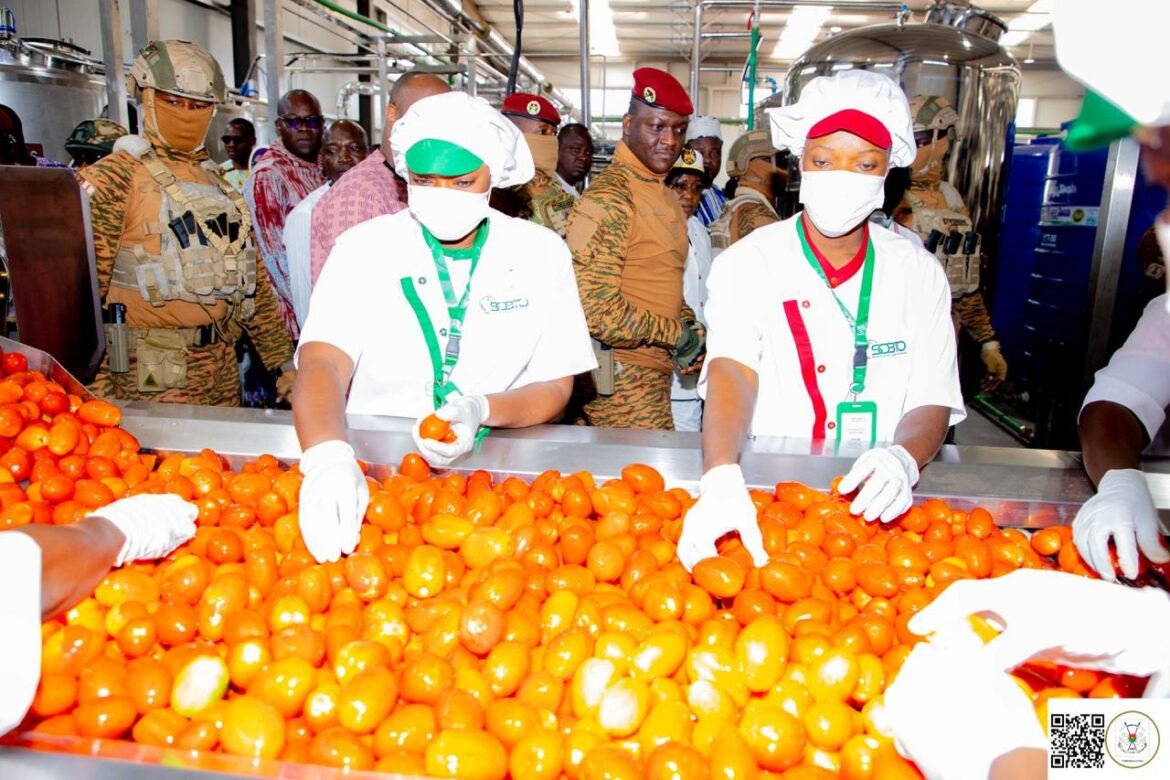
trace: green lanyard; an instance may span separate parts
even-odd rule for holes
[[[854,333],[853,381],[850,390],[854,397],[864,391],[868,362],[868,348],[867,333],[875,264],[872,240],[867,237],[867,242],[857,314],[855,318],[836,294],[810,244],[801,218],[797,220],[797,231],[800,238],[804,255],[809,264],[825,284]]]
[[[463,323],[466,315],[472,280],[489,232],[489,223],[485,220],[479,229],[471,247],[467,249],[453,250],[446,249],[426,228],[422,227],[423,236],[430,249],[449,314],[448,341],[441,357],[435,328],[414,286],[414,280],[409,276],[400,278],[400,285],[417,319],[428,349],[434,381],[434,407],[437,409],[446,403],[449,396],[463,393],[450,379],[459,358]],[[447,262],[448,257],[462,259],[470,258],[471,262],[467,284],[460,298],[456,299]],[[485,427],[480,433],[487,433]]]

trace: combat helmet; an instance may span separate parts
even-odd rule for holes
[[[128,131],[122,125],[107,119],[99,118],[90,120],[84,120],[76,126],[64,144],[67,151],[75,158],[88,154],[102,156],[110,154],[116,141],[123,136],[127,135]]]
[[[226,82],[221,67],[210,53],[196,44],[179,40],[150,41],[141,51],[131,67],[127,77],[128,86],[133,98],[137,98],[143,89],[150,88],[192,99],[214,103],[223,103],[227,96]]]
[[[958,114],[947,99],[941,96],[917,95],[909,101],[911,115],[913,119],[913,128],[915,133],[930,131],[944,131],[954,127],[958,122]]]

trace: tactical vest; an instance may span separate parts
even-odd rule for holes
[[[981,238],[976,233],[972,239],[973,224],[964,207],[954,208],[952,200],[945,191],[941,191],[948,204],[948,208],[936,208],[927,206],[924,200],[911,190],[907,190],[903,198],[912,207],[908,227],[920,236],[925,243],[930,241],[932,232],[936,230],[942,234],[933,253],[942,265],[948,280],[953,298],[965,297],[979,290],[980,282]],[[948,243],[954,251],[948,253]],[[927,243],[927,252],[931,251]]]
[[[716,254],[728,248],[733,243],[731,239],[731,224],[733,213],[737,207],[746,203],[753,202],[765,205],[771,213],[775,213],[775,209],[766,197],[757,191],[748,187],[741,187],[736,190],[736,195],[725,203],[722,213],[709,227],[709,233],[711,238],[712,250]]]
[[[202,166],[210,183],[179,181],[151,149],[138,156],[160,196],[158,221],[145,224],[145,234],[160,236],[161,250],[157,255],[147,253],[142,244],[121,247],[115,257],[110,285],[137,290],[145,300],[158,308],[170,301],[179,300],[206,305],[222,301],[236,307],[255,293],[257,267],[255,251],[251,241],[252,221],[245,200],[209,163]]]

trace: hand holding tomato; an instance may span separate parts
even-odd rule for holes
[[[473,450],[480,427],[484,425],[490,414],[489,405],[486,396],[459,396],[439,409],[435,413],[417,421],[412,432],[418,450],[431,465],[446,466]],[[448,423],[449,431],[442,431],[442,423]],[[443,436],[437,439],[439,432]]]

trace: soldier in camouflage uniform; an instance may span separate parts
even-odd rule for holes
[[[144,136],[128,135],[119,140],[113,154],[77,173],[84,190],[89,193],[100,294],[104,305],[123,304],[129,333],[129,366],[111,366],[108,351],[92,387],[98,395],[121,399],[238,406],[241,400],[235,344],[247,330],[269,370],[286,372],[279,380],[281,390],[291,384],[292,345],[284,327],[265,270],[253,247],[250,217],[242,196],[223,180],[201,144],[218,103],[227,97],[222,70],[209,53],[192,43],[160,40],[145,47],[131,68],[128,83],[144,104]]]
[[[683,273],[688,253],[687,221],[674,194],[665,187],[664,180],[681,151],[688,119],[694,108],[680,84],[668,74],[650,67],[636,70],[634,92],[612,164],[600,173],[577,201],[569,221],[567,240],[573,259],[581,298],[591,336],[614,354],[614,393],[605,397],[594,393],[584,406],[586,420],[592,426],[673,429],[670,394],[672,373],[676,362],[683,373],[695,373],[703,345],[702,329],[683,300]]]
[[[521,130],[528,145],[537,171],[529,182],[511,189],[515,204],[508,212],[551,229],[564,239],[569,214],[575,204],[575,197],[564,190],[556,174],[559,149],[556,132],[562,118],[551,102],[541,96],[529,93],[514,93],[505,100],[500,112]]]
[[[720,215],[709,227],[713,252],[717,255],[758,228],[781,220],[773,205],[775,198],[784,188],[786,174],[775,165],[776,152],[767,131],[749,131],[736,139],[728,153],[728,175],[735,183],[733,194],[726,202]]]
[[[112,153],[115,142],[129,132],[121,125],[110,120],[100,118],[81,122],[74,129],[65,143],[65,148],[72,158],[72,166],[76,171],[89,166]]]
[[[952,315],[957,337],[964,329],[981,348],[981,355],[987,371],[984,389],[990,389],[1006,378],[1007,368],[980,287],[981,246],[966,205],[956,188],[944,179],[951,135],[959,117],[945,97],[919,95],[911,99],[910,104],[914,125],[917,155],[911,167],[911,182],[894,214],[895,219],[918,234],[944,267],[952,291]]]

